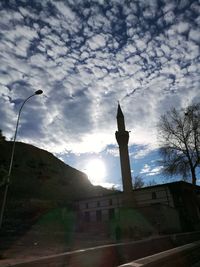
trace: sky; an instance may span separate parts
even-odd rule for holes
[[[95,183],[110,187],[114,185],[120,188],[121,184],[121,178],[118,147],[115,139],[117,104],[119,100],[125,117],[126,127],[130,132],[129,150],[132,176],[141,175],[147,184],[153,180],[160,183],[166,180],[161,173],[162,167],[159,163],[157,124],[160,116],[173,107],[180,109],[200,101],[200,55],[199,51],[200,39],[200,1],[172,0],[66,0],[59,1],[52,0],[0,0],[0,127],[8,140],[12,140],[18,112],[23,100],[35,91],[40,89],[44,91],[43,95],[34,96],[24,107],[21,116],[17,140],[38,146],[51,152],[68,164],[80,170],[86,171],[88,162],[94,159],[101,159],[104,163],[106,168],[104,178]]]

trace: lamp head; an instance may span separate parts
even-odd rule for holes
[[[35,95],[39,95],[43,93],[43,91],[41,90],[37,90],[36,92],[35,90]]]

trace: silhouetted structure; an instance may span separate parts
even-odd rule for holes
[[[129,133],[130,132],[126,131],[125,125],[124,116],[121,109],[120,104],[118,104],[117,118],[117,122],[118,130],[115,134],[117,142],[118,142],[120,155],[121,171],[122,176],[123,192],[126,194],[128,194],[132,192],[132,181],[130,165],[129,154],[128,149]]]

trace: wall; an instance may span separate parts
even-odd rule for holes
[[[85,200],[79,201],[78,206],[79,214],[82,219],[86,216],[86,212],[90,218],[90,221],[94,222],[97,221],[97,212],[101,210],[102,217],[102,221],[109,221],[109,210],[114,208],[115,212],[115,216],[119,216],[119,209],[123,204],[123,193],[119,193],[107,196],[90,198]],[[133,191],[133,195],[136,201],[137,207],[143,207],[152,206],[158,204],[167,206],[167,205],[173,208],[174,206],[173,198],[168,186],[161,186],[145,188],[140,189]]]
[[[101,215],[102,217],[100,221],[109,221],[111,214],[111,209],[115,214],[116,217],[119,212],[119,209],[122,205],[122,200],[120,195],[114,195],[101,197],[97,197],[80,201],[78,204],[78,209],[79,217],[84,220],[86,219],[87,221],[87,214],[89,214],[89,222],[94,222],[98,221],[97,217],[97,213],[101,210]]]
[[[173,197],[170,191],[168,186],[161,185],[161,186],[152,187],[146,188],[142,188],[134,191],[136,201],[137,201],[138,206],[140,206],[140,207],[152,205],[158,203],[167,205],[171,207],[174,207],[174,204]]]

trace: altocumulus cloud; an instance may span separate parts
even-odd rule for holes
[[[43,96],[32,99],[30,104],[25,107],[19,133],[19,139],[32,143],[56,153],[63,153],[69,151],[73,153],[98,152],[104,150],[108,144],[116,144],[113,133],[116,128],[115,120],[117,100],[120,100],[127,121],[128,129],[133,131],[131,138],[131,144],[144,145],[146,153],[150,143],[150,149],[156,148],[156,124],[159,116],[173,106],[183,108],[195,101],[199,101],[199,80],[200,8],[199,1],[158,1],[100,0],[82,1],[74,0],[58,1],[48,0],[38,1],[9,0],[0,2],[0,58],[1,62],[0,71],[0,126],[8,138],[12,138],[16,117],[21,101],[34,91],[40,89],[45,90]],[[155,169],[151,173],[159,171]]]

